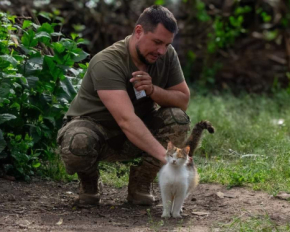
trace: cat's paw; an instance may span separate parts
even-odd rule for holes
[[[164,218],[170,218],[171,217],[170,213],[166,213],[164,211],[161,217]]]
[[[182,215],[181,217],[180,213],[176,214],[171,215],[174,217],[172,218],[182,218]]]

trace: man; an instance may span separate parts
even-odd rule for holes
[[[135,26],[133,34],[105,49],[92,58],[78,94],[72,102],[66,116],[67,122],[63,128],[59,130],[58,137],[62,158],[69,174],[77,173],[80,180],[80,191],[79,196],[80,200],[86,203],[99,203],[101,193],[99,183],[99,174],[97,166],[100,161],[121,161],[128,160],[138,157],[143,157],[140,166],[131,166],[128,189],[128,201],[134,204],[151,205],[155,202],[151,187],[161,165],[165,163],[166,146],[169,139],[176,145],[181,144],[187,136],[190,122],[189,118],[184,112],[187,108],[190,96],[189,90],[184,78],[177,55],[171,44],[178,29],[176,20],[171,12],[167,8],[160,6],[150,6],[141,14]]]

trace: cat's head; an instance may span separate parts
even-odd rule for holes
[[[167,147],[166,158],[168,163],[175,166],[179,166],[185,164],[188,158],[188,154],[190,150],[190,148],[189,146],[185,146],[187,147],[181,149],[176,147],[170,142],[169,141]]]

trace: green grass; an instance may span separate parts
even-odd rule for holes
[[[255,190],[263,190],[271,194],[275,194],[280,191],[290,191],[290,170],[289,166],[290,162],[290,96],[284,92],[271,97],[245,95],[238,98],[231,95],[211,96],[204,97],[200,96],[193,97],[187,112],[191,118],[193,125],[199,121],[205,119],[211,121],[216,129],[216,134],[210,135],[205,132],[201,147],[196,153],[194,158],[199,170],[202,183],[211,182],[224,184],[229,187],[246,185],[251,187]],[[278,119],[283,119],[284,123],[280,126],[277,122]]]
[[[279,225],[271,220],[267,215],[263,215],[265,216],[257,216],[244,219],[243,219],[239,217],[233,219],[230,223],[225,224],[221,224],[217,227],[220,227],[219,231],[222,232],[255,232],[259,231],[268,232],[289,232],[290,230],[290,224],[286,225]]]
[[[104,162],[100,163],[100,172],[103,183],[107,184],[112,185],[117,188],[120,188],[126,185],[128,185],[129,179],[129,172],[131,164],[131,163],[124,164],[119,162],[113,163],[109,163]]]

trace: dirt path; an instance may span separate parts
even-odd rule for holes
[[[262,192],[256,192],[241,188],[235,188],[228,191],[225,186],[218,185],[202,184],[197,188],[195,192],[186,202],[182,220],[178,219],[165,220],[162,226],[161,214],[162,210],[161,204],[151,207],[132,206],[126,203],[126,187],[119,189],[115,189],[109,186],[105,186],[102,204],[98,206],[73,206],[78,190],[78,182],[73,182],[65,184],[48,181],[35,180],[30,184],[22,182],[10,181],[4,179],[0,179],[0,231],[95,231],[101,232],[114,231],[120,232],[127,231],[190,231],[194,232],[219,231],[213,228],[219,228],[218,223],[229,223],[236,216],[245,217],[268,214],[272,220],[280,224],[285,224],[290,221],[290,203],[284,200],[280,200],[272,197]],[[156,185],[156,194],[160,199],[160,194]]]

